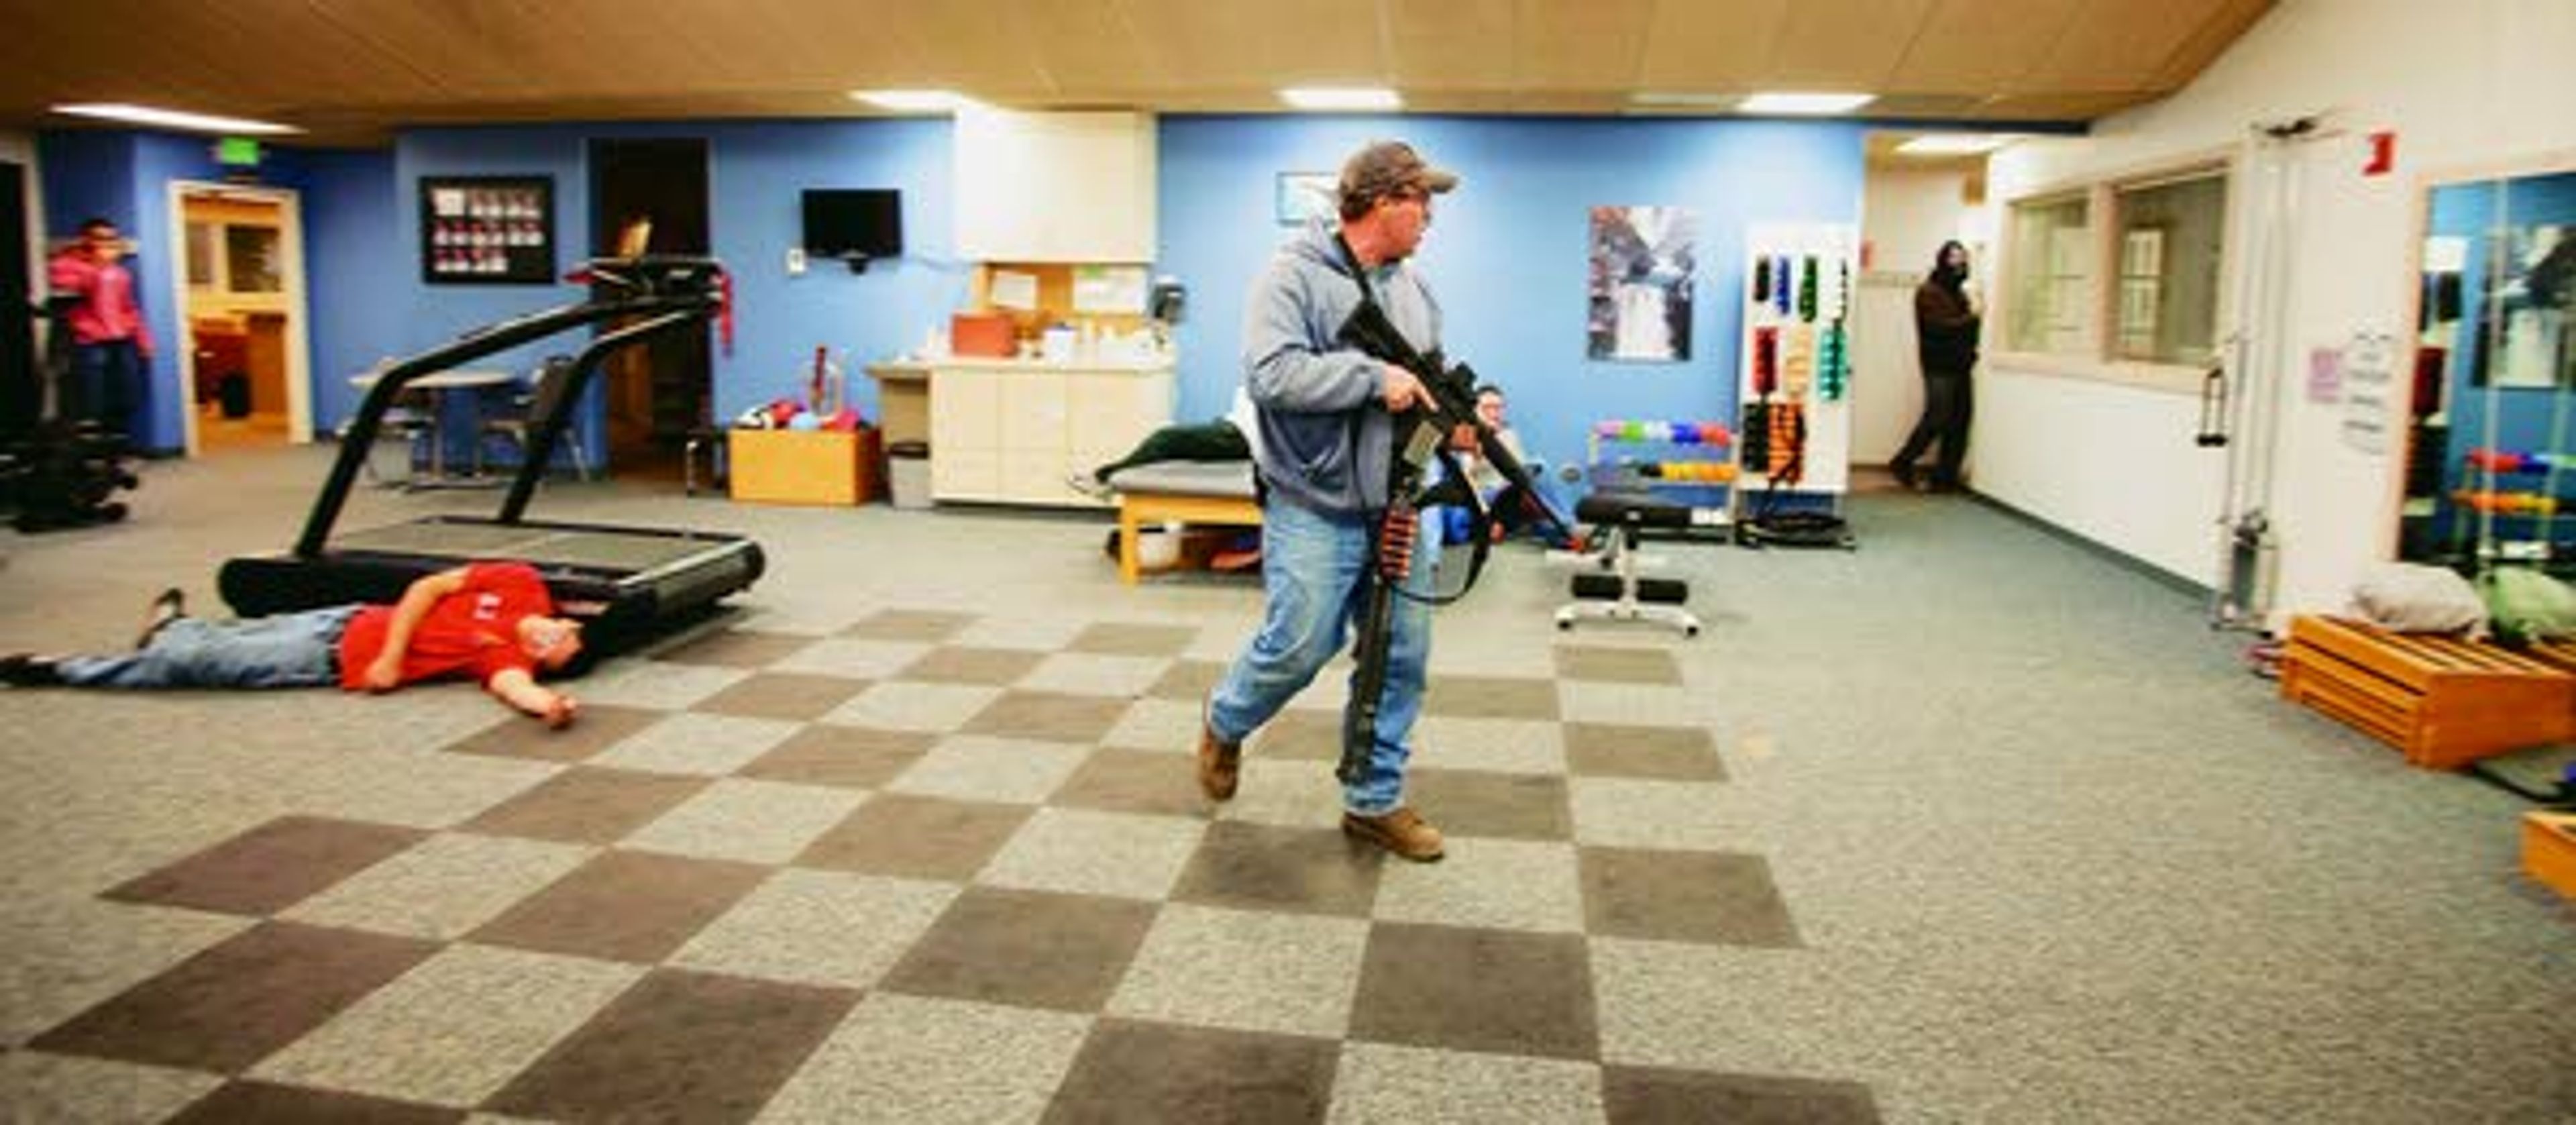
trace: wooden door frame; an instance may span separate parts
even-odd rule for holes
[[[203,456],[195,398],[196,372],[186,312],[189,306],[186,252],[186,201],[192,194],[251,199],[278,205],[280,213],[280,264],[287,321],[285,334],[286,368],[284,379],[288,401],[288,441],[299,445],[313,441],[312,388],[309,333],[310,321],[300,193],[294,189],[189,180],[172,180],[167,191],[172,268],[168,306],[177,312],[181,338],[171,350],[175,361],[163,366],[175,375],[174,393],[181,404],[186,457]]]

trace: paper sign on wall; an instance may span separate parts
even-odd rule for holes
[[[2391,338],[2383,333],[2364,331],[2356,334],[2342,351],[2343,413],[2341,429],[2346,444],[2361,452],[2376,455],[2386,454],[2389,447],[2389,419],[2393,350]]]
[[[991,277],[990,303],[996,308],[1029,311],[1038,309],[1038,279],[1034,274],[1008,270],[995,270]]]

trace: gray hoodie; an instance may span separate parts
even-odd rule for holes
[[[1392,419],[1381,403],[1384,363],[1338,343],[1337,332],[1362,299],[1351,262],[1337,244],[1338,223],[1329,215],[1317,217],[1280,248],[1246,302],[1243,357],[1244,379],[1259,419],[1251,446],[1265,483],[1274,494],[1319,512],[1357,515],[1386,507]],[[1440,310],[1425,283],[1405,263],[1370,270],[1369,287],[1393,324],[1417,350],[1427,353],[1439,347]],[[1359,418],[1354,447],[1353,417]]]

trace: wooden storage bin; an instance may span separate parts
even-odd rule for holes
[[[2522,836],[2522,861],[2527,873],[2562,896],[2576,899],[2576,814],[2557,812],[2536,811],[2525,814]]]
[[[2321,616],[2294,617],[2281,678],[2281,696],[2347,722],[2401,749],[2411,765],[2454,770],[2478,758],[2576,737],[2576,676],[2493,646],[2439,637],[2394,633],[2360,622]]]
[[[873,501],[882,491],[880,435],[874,427],[866,427],[853,431],[805,431],[734,429],[728,432],[730,495],[735,501],[811,505],[851,505]]]

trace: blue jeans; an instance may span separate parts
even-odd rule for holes
[[[1263,552],[1266,610],[1263,625],[1211,695],[1208,720],[1216,736],[1239,743],[1278,713],[1340,649],[1363,605],[1376,521],[1356,516],[1324,514],[1274,496],[1264,507]],[[1364,816],[1384,815],[1402,804],[1404,770],[1410,754],[1405,740],[1421,709],[1430,639],[1431,606],[1399,598],[1394,604],[1384,692],[1363,777],[1345,787],[1345,809]],[[1436,518],[1427,516],[1404,588],[1418,596],[1428,594],[1439,551]],[[1354,704],[1345,702],[1346,719]]]
[[[253,688],[337,686],[340,680],[338,650],[342,636],[361,607],[352,605],[219,623],[191,617],[176,618],[159,629],[144,648],[130,653],[64,658],[55,666],[65,682],[76,686],[122,688],[214,687]]]
[[[142,404],[145,389],[144,364],[136,343],[129,339],[74,345],[70,382],[57,405],[59,417],[69,420],[96,420],[104,429],[132,435],[140,421],[135,416]]]

